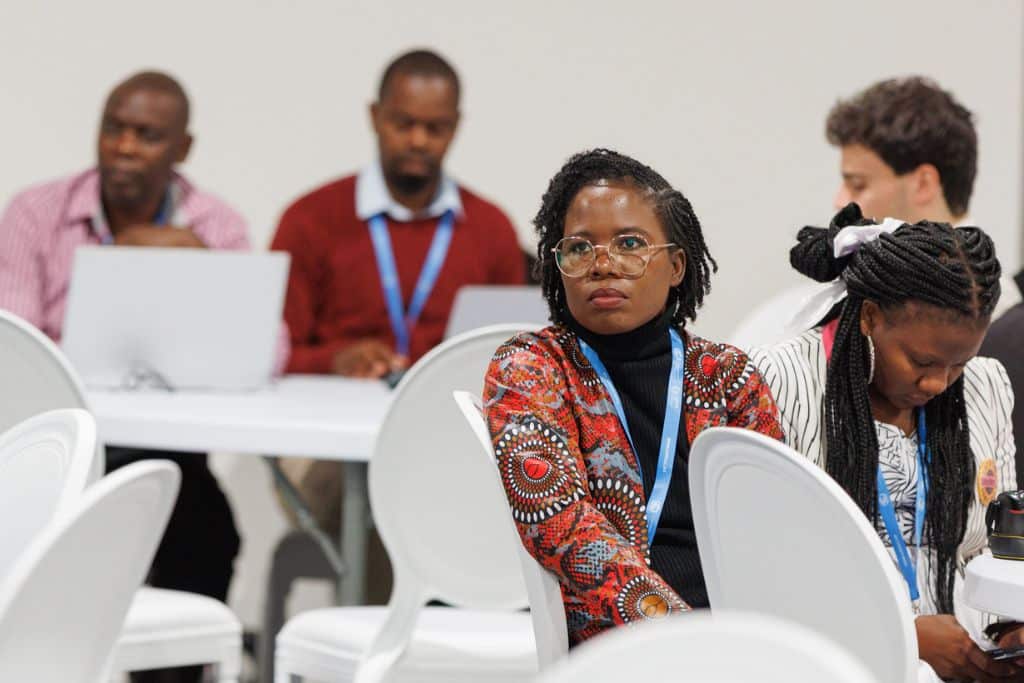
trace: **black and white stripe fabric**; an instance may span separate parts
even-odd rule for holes
[[[824,470],[826,464],[824,401],[827,364],[820,328],[773,346],[752,350],[750,356],[768,384],[778,404],[787,445],[804,454]],[[975,459],[977,478],[994,469],[997,479],[994,491],[1017,489],[1014,464],[1015,450],[1011,419],[1014,397],[1005,369],[996,359],[974,358],[963,371],[971,450]],[[897,427],[876,422],[882,469],[896,506],[905,539],[911,548],[918,472],[916,467],[917,437],[904,435]],[[982,500],[983,482],[976,481],[965,535],[959,547],[960,568],[988,545],[984,519],[986,501]],[[918,570],[921,595],[921,614],[936,613],[933,593],[935,581],[932,570],[933,552],[923,546]],[[878,527],[881,538],[889,546],[887,536],[880,521]],[[984,483],[992,490],[990,481]]]

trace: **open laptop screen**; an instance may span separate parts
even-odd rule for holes
[[[124,386],[147,376],[176,389],[249,389],[264,385],[271,377],[279,332],[289,261],[288,255],[280,252],[247,252],[135,247],[83,247],[76,250],[62,340],[63,349],[88,386],[104,388]]]

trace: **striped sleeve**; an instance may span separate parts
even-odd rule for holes
[[[47,234],[38,223],[26,195],[19,195],[12,200],[0,219],[0,308],[16,314],[40,329],[44,326],[44,295],[45,273],[43,263],[45,251],[41,242],[43,235]]]
[[[761,373],[778,405],[785,443],[793,449],[806,455],[818,465],[823,466],[823,441],[821,412],[824,377],[820,377],[825,367],[824,352],[818,335],[812,332],[771,347],[753,349],[749,356]]]

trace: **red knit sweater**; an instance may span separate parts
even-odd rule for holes
[[[355,176],[350,176],[324,186],[297,200],[283,214],[271,248],[291,253],[291,265],[284,314],[291,334],[292,352],[286,371],[296,373],[328,373],[335,353],[352,342],[375,337],[395,344],[385,304],[367,223],[357,218],[355,208]],[[456,220],[453,238],[442,270],[410,338],[410,358],[413,362],[441,341],[456,292],[464,284],[524,284],[525,262],[511,223],[499,208],[460,186],[463,215]],[[404,300],[407,306],[435,231],[437,219],[402,222],[387,220]]]

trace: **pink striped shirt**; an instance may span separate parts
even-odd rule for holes
[[[93,169],[27,189],[13,198],[0,219],[0,307],[25,319],[56,341],[60,341],[75,249],[80,246],[101,244],[106,231],[101,206],[99,172]],[[196,188],[181,175],[175,174],[173,197],[175,201],[169,224],[190,229],[210,249],[245,250],[249,248],[246,224],[241,215],[221,200]],[[279,348],[279,368],[289,352],[286,344]]]

